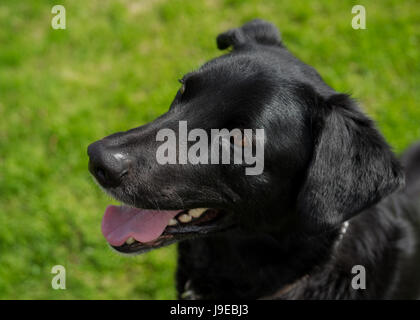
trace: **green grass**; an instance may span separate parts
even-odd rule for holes
[[[396,151],[400,152],[410,144],[420,138],[420,70],[419,66],[420,6],[417,0],[359,1],[367,9],[367,30],[353,30],[350,25],[352,1],[307,1],[171,0],[59,1],[67,8],[67,30],[51,29],[51,8],[57,1],[28,1],[2,0],[0,4],[0,298],[36,299],[103,298],[155,299],[175,297],[173,276],[176,262],[175,245],[134,258],[120,257],[109,250],[100,232],[100,223],[104,208],[112,201],[97,188],[88,174],[86,148],[89,143],[111,133],[144,124],[166,111],[179,85],[176,80],[212,57],[219,55],[215,45],[215,38],[218,33],[257,17],[271,21],[281,29],[286,46],[299,57],[316,68],[328,83],[338,90],[352,93],[375,120]],[[65,265],[67,272],[67,290],[51,290],[51,267],[57,264]]]

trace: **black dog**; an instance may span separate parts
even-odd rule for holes
[[[108,207],[102,225],[103,234],[115,249],[123,253],[139,253],[179,241],[179,264],[177,274],[177,289],[181,298],[240,298],[319,299],[420,298],[420,252],[418,243],[420,227],[420,146],[412,148],[402,158],[404,170],[372,122],[347,95],[338,93],[326,84],[314,69],[295,58],[284,46],[275,27],[261,20],[254,20],[238,28],[220,34],[217,39],[219,49],[233,48],[231,52],[208,62],[199,69],[185,76],[168,112],[149,124],[124,132],[111,135],[89,146],[90,171],[109,194],[130,206]],[[234,164],[209,165],[203,164],[158,164],[156,154],[160,144],[155,137],[160,129],[169,128],[177,132],[180,121],[187,121],[189,129],[202,128],[208,132],[213,128],[264,128],[265,136],[263,173],[258,175],[244,175],[244,165]],[[408,178],[404,187],[404,174]]]

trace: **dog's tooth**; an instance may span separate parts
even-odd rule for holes
[[[178,220],[183,223],[187,223],[191,221],[192,219],[192,217],[190,215],[186,214],[182,214],[182,215],[178,217]]]
[[[171,218],[168,223],[168,226],[174,226],[178,224],[178,221],[175,219]]]
[[[126,241],[125,243],[129,245],[135,242],[135,239],[133,237],[129,237]]]
[[[208,208],[193,208],[195,209],[190,209],[188,212],[189,215],[195,218],[197,218],[201,216]]]

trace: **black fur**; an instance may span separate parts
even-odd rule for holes
[[[224,209],[230,213],[235,225],[228,230],[179,242],[177,289],[181,298],[244,298],[313,299],[420,298],[419,220],[420,216],[420,146],[413,148],[403,156],[404,170],[373,123],[349,96],[336,92],[324,82],[316,71],[296,58],[285,48],[275,27],[261,20],[254,20],[239,28],[227,31],[216,38],[219,49],[233,48],[231,52],[210,61],[184,77],[185,92],[178,92],[168,112],[147,125],[105,138],[103,142],[110,149],[125,153],[135,160],[120,185],[106,188],[116,198],[138,207],[169,209],[207,207]],[[257,176],[246,176],[241,165],[181,165],[159,166],[155,159],[157,144],[154,137],[160,128],[177,128],[179,120],[188,120],[188,128],[265,128],[266,136],[264,173]],[[367,271],[365,291],[352,289],[352,267],[356,265],[363,265]],[[340,230],[344,221],[349,221],[349,228],[340,241]],[[404,173],[408,178],[404,188]]]

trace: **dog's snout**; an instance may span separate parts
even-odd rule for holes
[[[128,173],[130,167],[131,159],[125,153],[117,151],[114,148],[107,146],[103,139],[93,143],[88,147],[89,165],[89,170],[103,187],[116,187],[120,185],[122,177]]]

